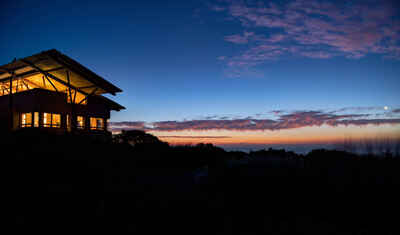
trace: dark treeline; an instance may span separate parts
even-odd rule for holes
[[[3,134],[1,138],[2,160],[1,166],[6,187],[7,202],[11,207],[10,214],[15,222],[14,232],[18,233],[39,231],[43,233],[80,232],[96,233],[100,232],[117,233],[134,232],[146,234],[161,232],[212,234],[391,234],[397,234],[397,229],[400,176],[400,158],[392,154],[382,157],[371,155],[358,155],[342,151],[315,150],[306,155],[300,155],[282,150],[269,149],[247,153],[235,151],[230,153],[210,144],[201,144],[193,146],[170,146],[155,137],[140,131],[130,131],[111,137],[94,137],[70,135],[54,135],[35,130],[23,130],[10,134]]]

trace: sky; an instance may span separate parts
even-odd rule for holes
[[[250,1],[221,0],[213,1],[54,1],[0,1],[0,64],[5,64],[16,58],[21,58],[49,49],[56,49],[76,60],[123,90],[112,99],[126,107],[124,111],[112,113],[111,123],[114,131],[125,129],[143,129],[173,144],[182,144],[210,142],[224,147],[302,144],[332,143],[347,138],[400,138],[400,6],[397,1],[320,1],[316,0]]]

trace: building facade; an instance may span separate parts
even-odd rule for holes
[[[16,60],[0,67],[0,131],[11,131],[23,128],[39,128],[61,133],[70,132],[99,133],[108,133],[107,124],[112,110],[119,111],[126,108],[102,95],[113,94],[123,91],[77,62],[56,50],[49,50],[21,59]]]

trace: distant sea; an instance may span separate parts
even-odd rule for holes
[[[256,151],[265,149],[267,150],[270,148],[277,150],[278,149],[283,149],[287,151],[292,151],[298,154],[306,154],[311,151],[315,149],[329,149],[329,150],[337,148],[338,147],[333,144],[273,144],[253,145],[249,145],[244,144],[240,145],[217,145],[217,146],[222,148],[227,151],[241,151],[245,152]]]

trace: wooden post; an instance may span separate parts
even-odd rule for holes
[[[41,112],[40,111],[38,117],[39,115],[39,128],[42,128],[44,126],[43,123],[43,113]]]
[[[104,131],[108,131],[108,127],[107,118],[103,118],[103,127]]]
[[[71,85],[69,74],[69,71],[67,70],[66,69],[66,73],[68,84],[69,98],[72,105],[72,100],[73,102],[72,98]]]
[[[71,84],[70,79],[69,72],[70,71],[66,70],[66,73],[68,85],[68,90],[69,96],[71,107],[71,112],[69,116],[70,116],[71,124],[71,132],[73,133],[75,132],[77,128],[77,124],[76,119],[77,118],[75,114],[75,106],[73,101],[72,98]]]
[[[76,101],[76,98],[77,90],[75,89],[73,103],[77,102]]]
[[[84,130],[87,132],[91,130],[90,127],[91,129],[90,122],[90,116],[86,116],[88,115],[84,116],[84,120],[85,124]]]
[[[46,85],[44,76],[42,76],[43,85],[46,89]]]
[[[13,70],[11,73],[9,84],[10,83],[9,101],[9,106],[10,118],[9,123],[10,126],[10,130],[13,130],[14,126],[14,117],[13,102],[12,87],[13,77],[15,76],[15,72]]]
[[[60,125],[61,123],[60,128],[63,129],[66,133],[67,131],[67,114],[61,113],[60,116],[61,120],[60,120],[61,122]]]
[[[55,90],[57,93],[58,91],[58,89],[56,87],[51,81],[48,77],[47,75],[44,75],[49,83],[50,83]]]

